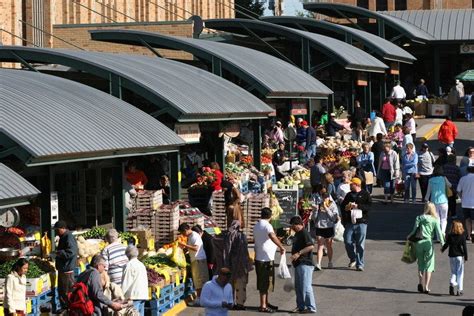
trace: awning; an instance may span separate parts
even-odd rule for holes
[[[286,27],[274,24],[256,20],[240,19],[214,19],[204,21],[207,28],[245,35],[249,35],[249,31],[255,33],[262,38],[267,37],[285,37],[286,39],[300,43],[303,39],[309,41],[310,46],[324,54],[330,59],[342,65],[345,69],[369,72],[378,72],[382,73],[389,67],[371,55],[353,46],[346,43],[330,37]]]
[[[24,205],[29,204],[29,200],[40,194],[40,191],[18,174],[4,164],[0,163],[0,208],[6,208]]]
[[[297,98],[326,98],[332,91],[316,79],[299,68],[271,55],[255,50],[235,45],[182,37],[177,37],[156,33],[131,30],[90,30],[92,40],[144,46],[149,45],[153,47],[187,51],[196,57],[218,65],[240,78],[246,82],[268,98],[276,97]]]
[[[84,71],[108,80],[115,79],[119,89],[123,87],[133,91],[153,104],[158,109],[154,115],[167,114],[182,122],[193,121],[232,120],[266,118],[273,110],[258,98],[229,81],[201,69],[175,61],[165,59],[133,55],[37,48],[14,46],[0,46],[0,61],[21,61],[65,65],[80,71]]]
[[[177,151],[179,146],[184,144],[183,140],[172,131],[157,120],[132,105],[101,91],[76,82],[53,76],[29,71],[0,69],[0,137],[1,141],[0,158],[13,155],[22,159],[27,166],[130,156]]]
[[[356,40],[375,53],[385,59],[405,63],[412,63],[417,59],[415,57],[397,45],[385,39],[370,33],[354,28],[321,20],[317,20],[312,18],[285,16],[269,16],[260,18],[264,21],[316,33],[324,31],[338,34],[344,38],[350,37],[355,40]]]
[[[342,18],[371,18],[376,19],[380,22],[381,20],[386,25],[396,30],[401,34],[406,36],[416,42],[425,43],[435,39],[432,36],[414,25],[397,18],[382,14],[359,7],[350,5],[331,3],[303,3],[303,9],[333,17]]]
[[[402,20],[415,26],[432,36],[434,41],[474,41],[474,10],[470,9],[444,9],[442,10],[419,10],[397,11],[392,11],[378,12],[383,15]]]

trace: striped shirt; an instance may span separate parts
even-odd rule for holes
[[[122,278],[123,270],[127,263],[128,263],[128,259],[125,253],[126,246],[118,242],[113,242],[115,243],[110,244],[103,249],[102,254],[106,261],[105,268],[110,278],[110,281],[120,286],[121,286],[122,282]]]

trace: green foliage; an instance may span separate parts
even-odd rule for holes
[[[235,0],[234,4],[235,12],[235,17],[238,18],[242,18],[249,19],[248,15],[256,18],[261,17],[264,11],[263,2],[262,2],[258,0]],[[243,14],[239,12],[243,12],[245,14]],[[246,11],[248,10],[252,12],[250,12]]]

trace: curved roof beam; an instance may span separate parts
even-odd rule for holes
[[[305,30],[312,32],[327,31],[339,34],[343,36],[352,38],[362,43],[367,47],[383,58],[388,60],[406,63],[412,63],[417,59],[415,57],[397,45],[387,40],[368,32],[346,26],[325,21],[311,18],[287,16],[269,16],[267,17],[262,17],[261,20],[272,23]]]
[[[75,51],[14,46],[0,46],[0,61],[17,62],[21,60],[27,62],[53,64],[68,66],[78,70],[87,72],[110,81],[112,90],[120,90],[122,86],[145,98],[158,108],[156,114],[168,113],[180,122],[191,121],[234,120],[248,118],[266,118],[273,110],[266,104],[250,93],[230,82],[206,71],[172,60],[134,55],[115,54],[83,51]]]
[[[323,14],[329,16],[340,18],[371,18],[376,19],[380,29],[381,25],[387,25],[396,30],[401,34],[406,36],[412,40],[412,41],[424,44],[425,43],[434,40],[434,37],[417,27],[400,19],[390,16],[382,14],[359,7],[350,5],[331,3],[303,3],[303,8],[309,11]]]
[[[248,30],[255,32],[262,37],[269,36],[285,37],[286,39],[300,43],[304,46],[304,42],[307,42],[310,46],[324,54],[330,59],[340,64],[346,69],[359,71],[383,73],[389,67],[371,55],[353,46],[341,41],[326,36],[304,31],[294,29],[258,20],[236,19],[213,19],[204,21],[207,28],[215,29],[228,32],[245,35],[249,34]]]
[[[202,40],[182,37],[177,37],[156,33],[132,30],[93,30],[89,32],[93,40],[134,45],[146,46],[148,45],[154,48],[161,48],[186,51],[201,59],[211,62],[215,66],[220,66],[234,74],[257,89],[262,94],[269,98],[275,97],[300,98],[304,97],[315,98],[325,98],[333,92],[322,83],[299,68],[268,54],[241,46]]]

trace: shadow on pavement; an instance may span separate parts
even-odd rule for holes
[[[447,301],[418,301],[418,303],[427,304],[439,304],[446,305],[463,306],[467,306],[471,304],[459,302]]]
[[[335,289],[340,289],[344,290],[349,289],[362,291],[375,292],[393,293],[414,294],[420,294],[419,292],[415,291],[409,291],[397,289],[383,288],[372,287],[362,286],[349,286],[331,285],[313,284],[313,286],[326,288]]]

